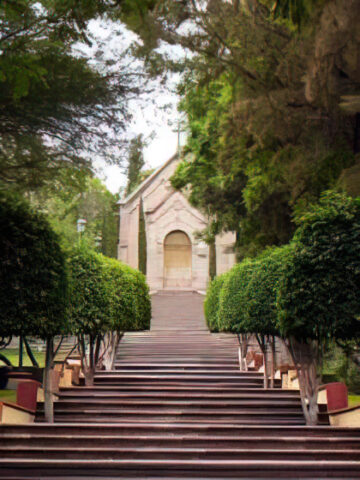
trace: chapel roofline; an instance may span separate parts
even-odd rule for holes
[[[170,164],[176,159],[178,158],[178,153],[175,153],[174,155],[169,158],[166,162],[159,167],[147,178],[131,193],[126,197],[124,199],[120,199],[117,203],[117,205],[121,206],[126,204],[130,202],[135,199],[138,195],[142,193],[148,185]]]

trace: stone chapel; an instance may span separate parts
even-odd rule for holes
[[[124,262],[135,268],[139,268],[139,223],[141,203],[144,215],[146,242],[146,270],[147,280],[151,291],[166,289],[190,289],[200,291],[205,291],[209,280],[209,246],[197,238],[195,233],[204,229],[208,222],[201,212],[191,206],[184,195],[180,192],[173,189],[170,182],[170,178],[174,172],[179,161],[179,155],[175,155],[156,170],[126,198],[119,201],[120,226],[118,252],[118,258]],[[216,237],[216,264],[217,274],[223,273],[231,268],[235,262],[234,247],[235,237],[234,233],[229,232]]]

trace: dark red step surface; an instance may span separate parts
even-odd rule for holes
[[[254,371],[240,372],[238,362],[238,341],[235,335],[211,334],[207,331],[202,312],[203,296],[192,292],[161,292],[153,297],[153,318],[150,332],[126,333],[119,347],[114,370],[97,372],[94,387],[81,386],[61,389],[59,400],[55,405],[55,424],[43,424],[43,404],[38,404],[37,423],[32,425],[0,427],[0,478],[25,479],[33,478],[50,479],[165,479],[284,478],[360,478],[360,429],[328,427],[326,415],[321,414],[322,427],[305,427],[298,390],[281,390],[279,383],[272,389],[263,390],[262,374]]]

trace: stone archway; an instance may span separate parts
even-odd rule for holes
[[[164,241],[164,287],[182,288],[191,287],[192,283],[192,248],[191,241],[187,234],[179,230],[169,232]]]

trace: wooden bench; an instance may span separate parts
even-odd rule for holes
[[[37,392],[40,385],[39,382],[32,380],[23,380],[17,384],[17,394],[16,403],[0,401],[0,424],[20,424],[33,423],[36,414]]]
[[[329,417],[330,425],[340,427],[360,427],[360,405],[356,405],[351,407],[348,406],[348,390],[345,384],[341,382],[335,382],[323,385],[319,388],[318,400],[318,405],[327,405],[327,410]]]

